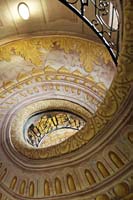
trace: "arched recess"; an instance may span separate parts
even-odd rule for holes
[[[122,167],[124,164],[124,163],[115,152],[111,151],[109,153],[109,157],[114,164],[118,169]]]
[[[108,177],[110,174],[108,170],[106,168],[103,163],[99,161],[98,163],[97,161],[97,167],[99,171],[104,178]]]
[[[50,196],[50,188],[49,183],[46,179],[44,182],[44,196]]]
[[[17,182],[17,177],[16,176],[14,177],[13,178],[10,184],[10,189],[14,190]]]
[[[87,168],[85,171],[85,175],[87,180],[90,185],[92,185],[96,183],[96,182],[93,175],[92,174]]]
[[[7,168],[5,168],[0,175],[0,181],[2,181],[6,175],[7,173]]]
[[[57,176],[55,179],[55,188],[56,194],[61,194],[62,192],[62,185],[60,180]]]
[[[20,185],[19,190],[19,194],[24,195],[26,187],[26,182],[27,181],[23,180]]]
[[[34,196],[35,188],[34,183],[35,182],[31,181],[29,187],[29,197],[33,197]]]
[[[72,192],[76,191],[76,185],[75,185],[73,177],[69,174],[67,176],[67,183],[69,191]]]

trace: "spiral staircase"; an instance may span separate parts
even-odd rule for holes
[[[99,37],[87,24],[83,22],[83,16],[80,17],[73,12],[59,0],[34,0],[36,1],[28,0],[24,1],[28,5],[30,12],[30,16],[29,20],[24,20],[20,18],[17,7],[20,2],[19,0],[0,0],[0,115],[0,200],[105,200],[133,200],[133,178],[132,174],[133,144],[133,71],[132,67],[133,59],[132,44],[133,46],[133,23],[133,4],[132,0],[115,1],[111,1],[118,8],[120,24],[119,31],[119,54],[116,48],[112,51],[111,47],[103,43],[104,39]],[[80,1],[70,1],[76,4],[77,9]],[[114,41],[116,36],[112,36]],[[113,56],[117,51],[117,56]],[[102,0],[102,2],[111,2]]]

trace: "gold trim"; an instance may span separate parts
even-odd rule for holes
[[[23,57],[27,62],[31,62],[33,64],[38,67],[42,66],[42,61],[41,56],[42,54],[40,49],[43,48],[47,50],[51,50],[54,46],[54,44],[58,45],[60,49],[64,49],[65,53],[69,53],[74,50],[75,52],[79,54],[81,63],[82,63],[84,68],[86,72],[91,72],[93,68],[94,63],[99,63],[98,59],[101,57],[103,58],[106,64],[113,61],[109,53],[104,46],[98,43],[92,41],[86,40],[79,38],[67,36],[56,36],[52,37],[50,36],[46,36],[48,37],[33,38],[27,39],[23,39],[16,41],[11,42],[2,46],[0,46],[0,61],[7,60],[5,61],[10,61],[12,56],[13,55],[17,55]]]
[[[89,141],[94,135],[94,131],[91,126],[91,121],[89,120],[91,117],[91,113],[82,107],[77,104],[64,100],[57,100],[51,99],[49,100],[39,101],[29,105],[17,111],[17,112],[11,121],[11,133],[10,131],[12,143],[17,150],[17,151],[30,158],[34,159],[47,158],[59,156],[59,155],[73,151],[73,150],[78,148]],[[35,149],[30,145],[27,144],[24,139],[23,134],[23,128],[26,121],[30,116],[37,112],[44,111],[55,110],[53,109],[58,109],[62,110],[69,111],[81,117],[82,118],[86,121],[86,125],[79,131],[74,135],[69,138],[65,141],[59,144],[47,148]],[[93,131],[88,131],[88,130],[92,130]]]

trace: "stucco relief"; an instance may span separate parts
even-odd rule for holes
[[[91,116],[89,112],[81,106],[72,102],[63,100],[59,100],[49,99],[51,100],[38,101],[28,105],[20,109],[12,115],[10,117],[11,129],[10,136],[6,136],[11,138],[13,146],[17,151],[21,153],[27,157],[35,159],[46,158],[50,155],[48,154],[55,149],[58,149],[58,152],[60,152],[58,145],[62,145],[61,151],[69,151],[68,142],[73,137],[80,133],[82,138],[82,143],[85,143],[88,138],[86,135],[88,129],[90,129],[91,123],[89,117]],[[56,113],[58,120],[55,120],[55,114],[52,123],[51,118],[48,118],[49,124],[48,121],[45,128],[44,125],[46,119],[43,118],[43,127],[42,124],[42,119],[41,122],[36,119],[37,115],[33,120],[34,122],[30,121],[26,126],[27,121],[26,119],[30,120],[30,116],[32,116],[39,111],[42,112],[42,111],[50,114],[51,110],[56,110],[60,107],[60,113]],[[89,136],[91,139],[94,135],[93,130]],[[35,137],[31,139],[31,133]],[[55,126],[55,121],[58,126]],[[56,151],[51,154],[54,155]],[[60,132],[61,129],[64,132]],[[74,143],[72,149],[75,146]],[[63,118],[65,114],[65,119]],[[56,132],[56,135],[53,133]],[[62,111],[65,110],[65,112]],[[46,144],[45,140],[46,138]],[[71,115],[70,113],[71,110]],[[41,137],[40,135],[41,132]]]

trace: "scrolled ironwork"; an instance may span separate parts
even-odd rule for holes
[[[117,10],[111,0],[58,0],[70,9],[84,21],[98,36],[103,42],[109,51],[115,63],[117,64],[117,61],[119,53],[119,29],[120,31],[119,22],[119,15]],[[90,7],[91,9],[91,14],[90,11]]]

